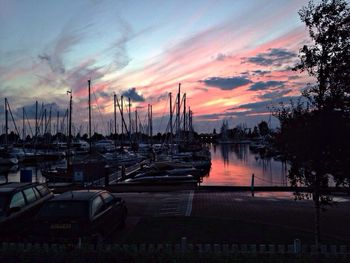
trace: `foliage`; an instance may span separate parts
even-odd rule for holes
[[[300,62],[295,69],[307,72],[316,78],[317,83],[305,90],[302,94],[310,101],[306,105],[299,101],[289,107],[281,107],[275,112],[275,116],[280,120],[281,127],[276,139],[280,151],[284,153],[291,166],[289,173],[289,178],[292,186],[297,187],[301,185],[312,187],[312,196],[315,207],[315,244],[319,247],[320,235],[320,208],[325,204],[329,204],[331,199],[323,192],[329,185],[330,174],[338,185],[350,185],[349,173],[350,165],[350,141],[349,137],[350,131],[350,69],[349,65],[350,57],[350,9],[346,0],[323,0],[316,4],[312,1],[299,12],[301,19],[307,27],[312,41],[309,45],[304,45],[299,54]],[[296,199],[305,198],[304,194],[296,193]]]
[[[295,69],[304,71],[305,70],[312,76],[316,77],[317,84],[304,91],[304,95],[310,99],[318,109],[349,109],[350,105],[350,69],[349,65],[350,57],[350,9],[346,0],[323,0],[316,5],[313,1],[309,2],[308,6],[303,7],[299,12],[301,19],[308,28],[312,43],[309,45],[305,45],[301,48],[299,56],[300,62]]]
[[[259,134],[262,136],[264,136],[268,135],[270,131],[268,125],[266,121],[261,121],[258,125],[259,130]]]
[[[350,142],[349,138],[350,130],[350,121],[349,114],[338,111],[332,111],[328,112],[313,110],[305,106],[299,100],[298,104],[290,107],[283,107],[276,113],[281,123],[280,131],[276,137],[276,142],[278,147],[285,155],[292,165],[289,175],[291,185],[296,186],[304,185],[307,186],[313,186],[317,185],[321,188],[326,188],[329,183],[329,175],[332,175],[337,185],[346,184],[350,183],[349,171],[350,167]]]
[[[311,102],[306,105],[299,101],[289,107],[282,107],[275,112],[275,116],[280,120],[281,126],[280,132],[277,137],[277,145],[291,163],[292,167],[289,175],[293,186],[304,185],[323,188],[328,186],[329,173],[333,176],[337,184],[350,184],[348,175],[350,159],[349,148],[350,121],[349,106],[349,91],[350,69],[348,65],[350,58],[350,8],[345,0],[323,0],[316,5],[312,1],[299,12],[301,19],[307,26],[313,43],[305,46],[300,50],[300,62],[295,69],[307,70],[310,75],[316,77],[317,84],[304,91],[303,95]]]

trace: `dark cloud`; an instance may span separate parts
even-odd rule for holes
[[[271,66],[269,65],[281,66],[283,63],[288,62],[293,59],[297,57],[296,53],[287,50],[282,48],[271,48],[273,49],[268,49],[268,52],[262,53],[257,54],[257,55],[252,57],[244,58],[244,61],[263,66]]]
[[[262,80],[251,85],[249,89],[251,91],[265,90],[271,87],[282,86],[283,86],[285,82],[283,81],[269,81],[263,82]]]
[[[122,95],[125,97],[129,98],[133,101],[137,102],[141,102],[145,101],[145,98],[141,95],[138,94],[136,90],[136,88],[131,88],[128,90],[123,92]]]
[[[201,81],[202,82],[207,86],[218,88],[224,90],[232,90],[239,87],[240,87],[252,82],[250,80],[244,77],[226,77],[228,78],[220,77],[214,77]]]
[[[99,93],[98,91],[99,96],[104,97],[102,98],[107,98],[112,97],[110,93],[109,95],[109,93],[104,91],[100,91]]]
[[[160,95],[156,98],[157,102],[165,100],[169,97],[169,93],[166,92]]]
[[[217,114],[205,114],[196,116],[196,119],[203,120],[217,120],[221,119],[223,114],[221,113]]]
[[[242,75],[249,75],[249,71],[245,71],[243,72],[239,73]]]
[[[289,93],[293,90],[291,89],[286,89],[284,90],[277,90],[269,92],[264,93],[264,94],[259,96],[259,98],[264,99],[271,99],[280,98]]]
[[[239,106],[227,109],[227,110],[232,111],[242,110],[246,110],[246,114],[248,112],[253,113],[251,112],[257,113],[261,113],[265,112],[270,108],[276,107],[277,106],[282,103],[284,104],[288,104],[292,101],[296,101],[301,98],[299,97],[301,96],[286,96],[286,97],[270,99],[268,100],[251,103],[239,105]]]
[[[252,75],[261,75],[262,76],[266,74],[270,74],[272,72],[270,71],[269,71],[265,70],[267,71],[263,70],[255,70],[251,72],[254,74]]]

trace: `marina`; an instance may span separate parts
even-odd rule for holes
[[[350,6],[348,0],[309,0],[287,1],[274,0],[166,1],[90,1],[0,0],[0,262],[202,262],[303,262],[308,263],[349,262],[350,254],[350,26]]]
[[[263,159],[249,149],[249,144],[212,144],[208,146],[211,154],[211,166],[208,172],[202,175],[202,180],[201,185],[234,186],[251,186],[251,177],[253,173],[256,179],[255,184],[257,186],[288,186],[287,175],[287,165],[281,161],[272,159],[274,158]],[[32,171],[32,181],[44,182],[47,180],[42,175],[40,165],[36,166],[30,165],[28,166],[18,165],[8,167],[8,170],[2,170],[0,179],[3,183],[5,180],[5,174],[7,173],[9,183],[12,182],[20,181],[20,169],[28,169]],[[189,174],[193,173],[193,168],[189,168],[183,171]],[[52,167],[58,166],[60,163],[53,163],[50,163]],[[65,161],[61,159],[61,163],[64,163]]]

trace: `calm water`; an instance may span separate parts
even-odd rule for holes
[[[210,148],[212,160],[212,166],[208,176],[204,177],[202,185],[222,185],[243,186],[247,186],[251,185],[252,174],[256,175],[255,176],[254,184],[261,186],[283,186],[288,184],[287,175],[287,167],[282,162],[274,160],[273,158],[267,159],[261,159],[258,155],[250,151],[248,144],[218,144],[216,145],[211,145]]]
[[[253,172],[255,176],[255,185],[267,185],[271,186],[282,185],[287,185],[287,171],[285,166],[282,162],[271,159],[262,159],[250,151],[249,145],[245,144],[221,144],[217,145],[211,145],[210,148],[212,159],[212,166],[208,176],[204,176],[202,185],[221,185],[244,186],[250,186]],[[45,180],[41,175],[40,169],[36,167],[22,167],[14,166],[11,171],[8,171],[8,181],[13,182],[20,180],[20,172],[19,170],[23,168],[32,170],[33,181],[39,181],[41,182]],[[0,175],[0,182],[5,182],[5,177]],[[0,169],[0,174],[4,174]]]

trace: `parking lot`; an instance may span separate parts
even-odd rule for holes
[[[114,230],[119,225],[115,216],[109,216],[110,223],[106,229],[104,241],[108,243],[175,243],[185,236],[190,242],[203,243],[259,243],[270,244],[291,243],[296,238],[300,239],[305,243],[313,243],[314,215],[313,201],[309,200],[294,201],[292,192],[259,192],[253,197],[250,192],[215,190],[178,190],[163,192],[158,191],[148,192],[128,192],[112,193],[116,197],[120,197],[125,201],[128,213],[125,227]],[[335,197],[333,205],[328,207],[321,215],[321,230],[322,242],[330,244],[350,244],[350,229],[348,225],[350,218],[350,195],[343,194]],[[66,198],[70,199],[79,196],[67,191]],[[27,229],[31,220],[36,217],[32,216],[26,223]],[[20,233],[12,232],[15,237]],[[115,202],[121,199],[115,198]],[[63,195],[56,195],[57,198]]]
[[[314,213],[313,204],[311,200],[294,201],[291,193],[264,193],[256,194],[254,198],[247,192],[193,191],[189,190],[164,193],[115,193],[115,195],[121,197],[126,201],[129,213],[125,229],[112,234],[108,241],[119,242],[133,242],[137,243],[146,242],[175,242],[185,235],[189,240],[200,242],[279,243],[283,242],[290,243],[295,238],[301,238],[304,242],[313,243]],[[325,211],[321,213],[321,232],[324,242],[333,243],[345,243],[350,244],[350,229],[348,225],[350,218],[350,197],[345,195],[335,198],[335,203]]]

